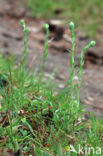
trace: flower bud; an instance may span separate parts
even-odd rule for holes
[[[69,27],[71,30],[74,29],[74,23],[72,22],[70,22]]]
[[[49,29],[49,24],[44,24],[44,28],[47,29]]]
[[[20,21],[20,23],[24,28],[25,26],[25,22],[22,18]]]
[[[91,47],[95,46],[96,42],[95,41],[91,41],[90,44]]]

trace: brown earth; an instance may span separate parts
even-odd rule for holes
[[[31,67],[34,71],[37,66],[40,69],[42,62],[42,57],[44,49],[45,33],[43,29],[43,24],[47,22],[50,24],[50,38],[48,54],[46,63],[45,76],[46,77],[48,77],[53,71],[57,66],[57,70],[54,77],[54,81],[58,82],[58,88],[63,88],[65,84],[65,83],[69,76],[69,72],[68,67],[70,67],[70,62],[69,62],[71,54],[70,55],[71,45],[70,32],[68,29],[68,25],[63,26],[63,21],[57,20],[45,21],[41,19],[35,19],[31,18],[31,14],[30,13],[25,7],[18,2],[20,1],[8,0],[0,0],[0,52],[7,56],[11,53],[15,53],[14,54],[17,58],[23,56],[23,44],[24,40],[21,25],[19,24],[21,18],[25,19],[25,20],[30,31],[29,37],[28,52],[28,60],[27,67]],[[83,84],[81,90],[81,100],[82,104],[87,105],[89,105],[88,106],[87,110],[92,111],[94,112],[96,116],[101,116],[103,111],[103,49],[102,36],[103,32],[100,32],[100,34],[98,33],[96,46],[94,48],[90,48],[85,54],[85,64],[83,72]],[[77,65],[79,65],[79,58],[80,52],[85,44],[89,43],[90,39],[84,34],[78,30],[76,30],[76,55],[75,60]]]

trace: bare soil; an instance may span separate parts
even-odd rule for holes
[[[23,43],[24,41],[22,29],[20,23],[20,18],[24,18],[30,31],[29,37],[28,52],[28,57],[27,66],[35,70],[36,67],[41,67],[42,61],[42,57],[44,49],[45,33],[43,28],[43,24],[48,22],[50,25],[50,38],[48,54],[46,64],[45,77],[48,77],[53,71],[56,67],[58,68],[56,72],[54,81],[58,83],[58,88],[63,88],[67,79],[68,79],[70,73],[68,69],[70,66],[70,61],[71,53],[70,55],[71,45],[70,32],[67,25],[63,25],[63,21],[58,20],[52,21],[53,20],[46,21],[41,19],[31,18],[31,13],[24,6],[21,2],[12,0],[0,0],[0,52],[7,56],[12,53],[18,58],[23,56]],[[102,116],[103,108],[103,47],[102,38],[103,32],[98,32],[96,43],[97,42],[95,47],[88,50],[85,54],[85,61],[83,79],[82,78],[83,84],[81,90],[81,103],[84,105],[88,105],[87,110],[95,113],[95,116]],[[90,40],[89,37],[79,30],[76,29],[76,50],[75,54],[76,54],[75,60],[77,65],[79,65],[79,58],[80,52],[85,44],[89,43]]]

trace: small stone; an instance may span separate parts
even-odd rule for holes
[[[59,88],[64,88],[64,85],[63,84],[59,84]]]

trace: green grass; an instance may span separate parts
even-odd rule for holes
[[[86,0],[88,1],[81,0],[75,1],[77,0],[55,0],[44,0],[46,1],[38,0],[29,0],[31,1],[24,0],[28,2],[27,3],[29,8],[32,12],[33,16],[37,17],[46,18],[46,19],[51,18],[60,18],[64,20],[67,23],[72,20],[77,24],[77,28],[78,27],[84,31],[91,37],[95,37],[98,31],[99,30],[100,30],[103,23],[102,21],[103,15],[103,2],[99,0]],[[60,9],[62,11],[60,15],[56,15],[55,12],[56,9]]]
[[[67,83],[67,87],[61,90],[59,93],[55,94],[55,90],[51,86],[51,82],[47,80],[43,82],[42,79],[44,75],[45,65],[48,47],[49,25],[45,24],[44,27],[46,30],[46,35],[45,48],[43,58],[43,62],[40,75],[38,79],[35,73],[30,74],[26,68],[27,53],[28,35],[28,29],[25,24],[24,20],[21,20],[21,24],[23,28],[24,36],[24,56],[23,61],[19,61],[18,66],[15,66],[15,60],[13,56],[6,58],[0,55],[0,73],[1,71],[0,80],[0,136],[0,152],[8,151],[17,152],[21,150],[22,154],[30,155],[43,156],[67,156],[71,155],[70,149],[72,144],[77,152],[79,143],[83,150],[84,154],[86,154],[86,149],[92,147],[95,153],[98,152],[96,148],[98,147],[101,148],[103,147],[103,142],[101,141],[103,128],[103,121],[99,119],[96,119],[91,115],[88,121],[84,119],[84,115],[85,111],[80,102],[80,91],[81,85],[82,71],[84,63],[84,52],[90,47],[95,45],[95,41],[91,41],[88,45],[86,45],[81,53],[80,60],[80,66],[77,70],[77,73],[74,72],[76,67],[74,60],[75,41],[74,24],[72,21],[69,26],[71,33],[72,44],[71,71],[71,75],[66,83]],[[78,77],[78,84],[74,85],[74,79],[75,73]],[[77,153],[72,153],[73,156],[77,155]],[[92,150],[90,153],[91,156],[93,155]]]

